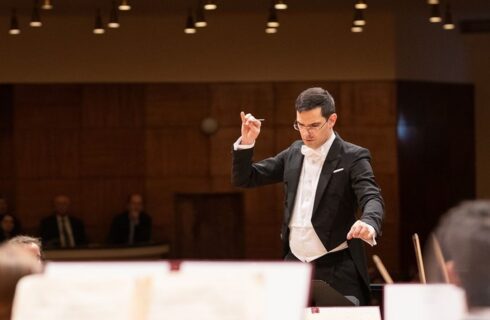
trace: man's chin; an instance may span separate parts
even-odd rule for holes
[[[309,147],[314,149],[318,147],[317,146],[316,141],[312,140],[303,140],[304,144]]]

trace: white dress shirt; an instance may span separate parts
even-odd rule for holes
[[[316,150],[303,145],[300,151],[305,155],[298,185],[295,202],[289,226],[290,231],[289,238],[289,245],[292,253],[300,260],[306,262],[312,261],[328,253],[313,227],[311,220],[316,192],[321,171],[325,160],[332,144],[336,134],[332,133],[328,140]],[[339,246],[330,251],[332,252],[348,248],[346,241]]]
[[[305,156],[296,194],[295,203],[289,225],[290,232],[289,237],[289,245],[292,253],[300,260],[304,262],[310,262],[326,254],[342,250],[348,248],[347,240],[328,252],[324,246],[314,229],[311,220],[316,192],[321,171],[326,158],[336,136],[333,132],[328,140],[316,150],[303,145],[301,151]],[[234,144],[234,149],[239,150],[252,148],[255,144],[247,145],[240,144],[241,140],[240,137]],[[371,241],[365,241],[372,246],[376,244],[374,237]],[[373,232],[375,228],[368,226]]]

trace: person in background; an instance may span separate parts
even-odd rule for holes
[[[490,200],[484,200],[464,202],[448,211],[441,219],[435,233],[444,254],[449,281],[453,284],[460,286],[465,290],[469,309],[468,319],[490,319],[490,220]],[[428,264],[428,282],[440,282],[440,275],[436,274],[435,270],[441,270],[437,266],[432,254],[430,254]]]
[[[49,216],[43,219],[41,222],[40,230],[41,238],[47,247],[60,247],[64,248],[73,247],[86,244],[85,228],[82,220],[70,215],[70,209],[71,201],[69,197],[65,195],[59,195],[54,198],[53,202],[54,212]]]
[[[20,233],[20,224],[18,220],[14,215],[7,213],[5,214],[0,216],[0,242],[2,242],[8,240],[13,237],[14,237]]]
[[[7,240],[16,235],[20,233],[21,228],[20,227],[20,223],[16,217],[16,216],[9,212],[9,208],[7,200],[3,195],[0,195],[0,243]]]
[[[129,245],[147,243],[151,241],[152,219],[144,210],[144,205],[143,196],[138,193],[134,193],[128,196],[127,210],[115,216],[112,222],[109,234],[109,243],[117,245]]]
[[[16,246],[20,246],[33,255],[38,261],[42,261],[42,244],[40,239],[38,238],[33,237],[25,235],[19,235],[10,239],[7,243],[10,245]]]
[[[23,276],[42,272],[42,266],[34,256],[21,247],[7,244],[0,246],[0,320],[11,320],[11,311],[17,283]]]

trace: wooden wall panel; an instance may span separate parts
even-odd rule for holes
[[[142,128],[144,124],[144,110],[145,86],[141,84],[101,84],[95,85],[92,84],[83,86],[82,103],[82,128],[112,128],[116,127],[131,128]]]
[[[272,225],[261,223],[257,224],[247,224],[245,231],[246,236],[245,240],[246,254],[247,259],[260,260],[278,260],[282,259],[282,243],[280,237],[280,229],[276,225]]]
[[[365,82],[341,82],[337,107],[340,117],[338,121],[340,126],[346,126],[369,125],[369,126],[396,125],[397,118],[396,109],[396,88],[393,82],[385,81],[367,81]]]
[[[251,113],[258,118],[265,118],[267,122],[271,125],[275,123],[274,114],[274,94],[273,85],[269,83],[236,83],[232,84],[214,84],[210,85],[211,95],[211,110],[212,114],[218,121],[221,126],[230,126],[239,127],[241,123],[240,112]]]
[[[15,134],[15,144],[16,176],[21,179],[46,179],[77,178],[79,175],[79,165],[80,154],[79,145],[80,133],[78,129],[36,129],[32,130],[26,129],[17,130]]]
[[[65,84],[61,85],[56,85],[46,84],[40,85],[35,84],[31,85],[16,85],[14,91],[15,114],[14,125],[16,129],[51,128],[79,128],[81,119],[80,106],[82,86],[77,84],[69,85]]]
[[[208,176],[209,170],[209,155],[208,138],[196,128],[168,128],[164,129],[150,129],[146,130],[146,166],[147,176],[153,178],[176,177],[184,176],[188,177],[195,176],[197,177]]]
[[[232,157],[232,149],[235,142],[240,136],[240,126],[236,127],[222,128],[210,138],[211,142],[210,147],[210,156],[211,176],[217,176],[223,175],[226,176],[230,176]],[[254,158],[256,161],[261,160],[274,155],[275,145],[275,135],[274,128],[266,127],[265,124],[258,138],[254,150]]]
[[[81,176],[86,177],[142,177],[145,173],[145,154],[144,131],[139,129],[114,128],[108,129],[109,128],[97,129],[94,128],[89,130],[83,130],[81,140]]]
[[[373,127],[365,126],[344,126],[336,129],[341,138],[345,140],[368,149],[371,153],[372,159],[372,165],[376,173],[380,172],[389,173],[396,173],[397,169],[397,158],[396,147],[397,143],[396,138],[396,127],[392,126],[377,126]]]
[[[15,188],[15,168],[13,123],[14,119],[13,92],[13,86],[9,85],[0,85],[0,194],[7,198],[10,207],[14,210],[15,204],[14,200],[15,194],[14,190]]]
[[[146,125],[151,128],[155,127],[162,128],[166,128],[170,126],[186,126],[199,127],[201,120],[210,115],[209,102],[209,86],[206,84],[147,84],[144,103],[146,106]]]
[[[1,128],[0,131],[0,179],[14,179],[14,155],[13,134],[12,130],[8,129]]]

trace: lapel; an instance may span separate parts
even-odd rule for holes
[[[290,217],[295,203],[298,186],[304,160],[304,156],[301,152],[301,147],[303,144],[302,142],[299,146],[293,149],[291,154],[289,167],[291,168],[287,178],[287,183],[288,183],[286,192],[288,193],[287,201],[289,217]]]
[[[336,132],[336,137],[328,153],[321,171],[316,192],[314,201],[314,205],[312,215],[314,215],[318,207],[323,194],[325,191],[333,172],[337,166],[340,159],[340,153],[342,145],[342,141]]]

